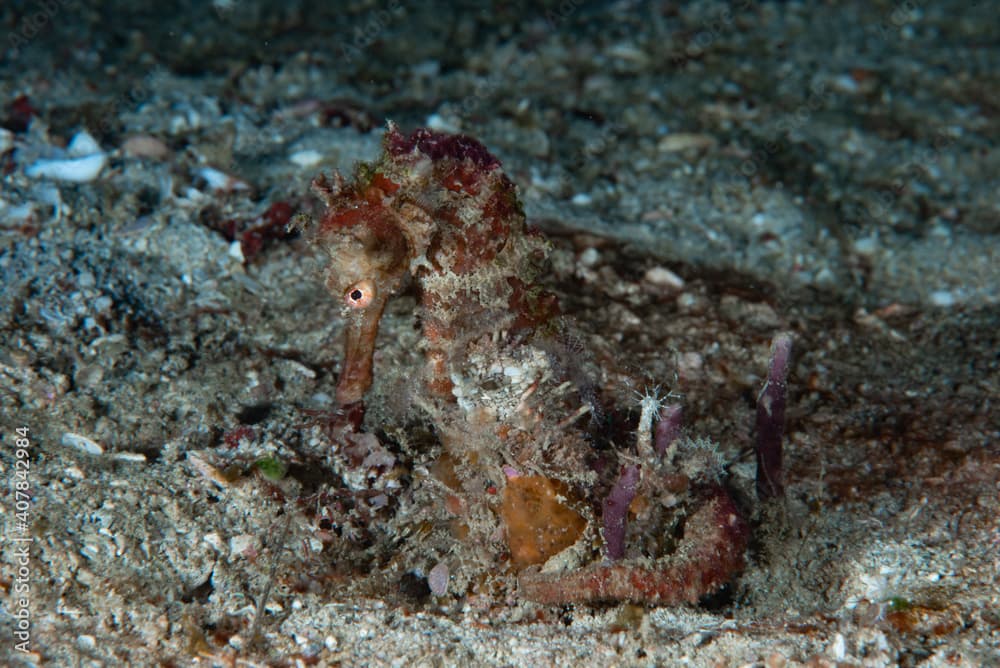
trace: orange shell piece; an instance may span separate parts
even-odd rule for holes
[[[587,522],[580,514],[568,507],[560,497],[566,498],[569,489],[564,483],[542,476],[518,476],[507,481],[500,512],[502,521],[506,527],[512,565],[517,571],[532,565],[542,564],[551,557],[574,544],[578,540],[586,526]]]

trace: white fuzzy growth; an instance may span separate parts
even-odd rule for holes
[[[662,403],[658,390],[654,390],[643,394],[640,403],[641,410],[639,424],[637,430],[637,453],[641,459],[654,459],[654,453],[652,443],[652,432],[654,419],[658,416]]]

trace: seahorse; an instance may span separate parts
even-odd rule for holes
[[[419,129],[406,136],[391,122],[384,136],[381,156],[373,163],[360,163],[350,183],[338,174],[313,180],[313,189],[327,205],[323,218],[307,226],[310,241],[326,256],[325,286],[343,305],[345,348],[335,399],[345,414],[363,415],[365,396],[373,382],[373,358],[379,323],[389,299],[412,281],[418,290],[425,350],[424,382],[437,403],[432,419],[444,448],[442,481],[463,500],[453,505],[467,509],[479,531],[464,540],[488,545],[501,528],[509,554],[494,561],[518,572],[522,597],[547,604],[620,600],[667,604],[691,601],[716,590],[742,568],[748,528],[728,493],[720,484],[702,485],[693,493],[682,540],[673,553],[651,560],[634,556],[604,564],[594,548],[602,542],[593,494],[600,487],[586,440],[559,411],[558,389],[538,340],[559,330],[557,299],[536,284],[549,247],[540,235],[529,230],[515,184],[504,174],[499,160],[474,138]],[[657,509],[663,467],[647,461],[637,487]],[[554,556],[568,552],[576,566],[565,572],[537,571]],[[492,501],[483,490],[494,489]]]
[[[337,173],[331,181],[321,175],[313,183],[313,189],[326,203],[326,213],[311,232],[311,241],[327,255],[326,287],[342,301],[345,320],[345,353],[335,398],[342,407],[360,403],[372,383],[374,343],[387,300],[411,280],[416,280],[423,311],[422,329],[427,343],[427,386],[437,396],[447,398],[452,388],[452,365],[463,344],[489,331],[530,329],[550,319],[556,313],[556,298],[533,285],[533,278],[545,256],[545,243],[539,235],[529,233],[515,186],[500,168],[500,161],[475,139],[420,129],[405,137],[392,122],[383,138],[383,154],[377,162],[360,164],[350,185]]]

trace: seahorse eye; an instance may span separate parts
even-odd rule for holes
[[[345,303],[350,307],[356,309],[362,309],[368,306],[374,298],[375,292],[375,286],[370,280],[364,279],[354,284],[347,289],[344,296]]]

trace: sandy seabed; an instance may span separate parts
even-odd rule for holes
[[[402,1],[269,4],[220,0],[139,11],[129,3],[16,2],[0,8],[0,408],[3,532],[0,662],[13,665],[558,665],[975,666],[1000,664],[1000,238],[1000,37],[990,3],[589,2],[414,5]],[[530,219],[552,242],[551,268],[543,283],[558,295],[607,400],[628,408],[637,389],[656,384],[680,394],[690,433],[717,442],[735,489],[752,489],[753,415],[773,336],[789,331],[795,339],[786,436],[787,492],[783,502],[753,509],[755,535],[746,570],[721,594],[696,606],[661,608],[615,605],[545,608],[516,598],[428,592],[427,574],[447,557],[445,545],[413,533],[404,502],[377,522],[323,520],[314,500],[367,483],[330,451],[319,416],[330,409],[341,356],[339,308],[322,287],[319,257],[281,224],[289,211],[317,212],[311,178],[376,156],[386,121],[474,135],[501,158]],[[384,318],[366,427],[380,432],[414,482],[422,461],[405,446],[428,438],[406,392],[421,364],[412,296],[402,296]]]

